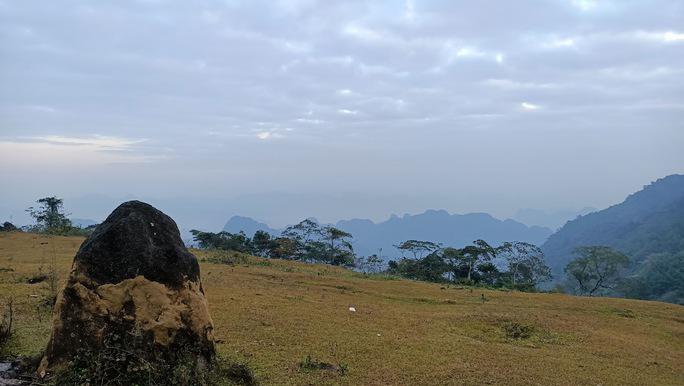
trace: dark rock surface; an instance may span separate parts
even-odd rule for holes
[[[118,206],[81,246],[75,258],[75,262],[85,269],[87,276],[100,284],[115,283],[142,275],[147,279],[173,287],[177,287],[186,280],[199,281],[199,267],[196,259],[184,246],[176,223],[168,216],[148,204],[138,201],[129,201]]]

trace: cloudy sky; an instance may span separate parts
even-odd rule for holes
[[[520,208],[551,210],[611,205],[654,179],[684,170],[684,2],[678,0],[398,1],[317,1],[313,0],[249,1],[120,1],[0,1],[0,177],[4,212],[19,210],[44,194],[73,198],[70,210],[79,215],[78,197],[94,195],[212,203],[225,202],[227,214],[255,215],[277,225],[309,215],[328,220],[353,217],[383,218],[391,214],[441,207],[454,212],[486,211],[505,218]]]

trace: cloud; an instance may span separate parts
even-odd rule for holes
[[[53,114],[59,112],[59,109],[56,108],[51,106],[41,105],[29,105],[31,106],[26,106],[27,109],[42,113],[46,113]]]
[[[133,139],[98,135],[78,137],[72,137],[53,135],[41,136],[22,137],[12,138],[0,138],[0,151],[3,155],[0,159],[2,163],[12,159],[22,159],[22,168],[31,167],[52,169],[67,166],[79,169],[91,169],[101,165],[150,163],[168,158],[167,155],[142,151],[137,146],[146,141],[142,139]]]
[[[684,42],[684,33],[674,31],[656,32],[640,31],[634,33],[635,37],[642,39],[650,40],[659,41],[667,43],[671,43]]]
[[[548,48],[557,48],[574,47],[576,43],[576,40],[572,38],[555,38],[547,42],[543,43],[543,47]]]
[[[560,88],[560,85],[548,83],[521,82],[509,79],[487,79],[482,84],[495,87],[502,89],[514,90],[529,89],[546,90],[551,89]]]
[[[444,162],[454,144],[472,142],[494,144],[492,138],[506,137],[507,146],[523,148],[531,143],[549,150],[545,157],[561,163],[565,147],[586,147],[579,132],[597,134],[594,143],[642,144],[647,134],[651,148],[644,150],[639,170],[651,177],[684,165],[680,151],[670,149],[682,144],[681,124],[684,120],[684,59],[681,2],[676,0],[631,1],[497,1],[496,12],[479,2],[429,1],[207,1],[198,5],[179,0],[154,3],[74,0],[62,2],[3,1],[0,23],[0,68],[3,86],[0,96],[1,153],[37,159],[48,153],[58,160],[78,159],[83,165],[113,162],[145,162],[150,171],[126,170],[145,176],[194,176],[200,186],[211,188],[205,165],[239,165],[244,175],[226,177],[246,189],[303,189],[302,164],[313,169],[336,154],[340,160],[355,156],[335,180],[323,182],[321,189],[387,191],[406,178],[439,177],[441,191],[448,195],[461,192],[454,182],[479,174],[473,186],[486,186],[488,178],[479,172],[496,170],[515,177],[517,168],[499,155],[473,169],[453,167],[460,159]],[[633,157],[626,154],[612,163],[611,175],[620,175],[625,165],[633,165]],[[566,172],[573,176],[596,175],[591,169],[605,164],[598,161]],[[404,161],[406,152],[415,154],[421,165]],[[74,175],[70,187],[89,182]],[[539,176],[559,175],[540,168]],[[225,176],[231,172],[224,168],[213,174]],[[250,181],[248,175],[269,177]]]
[[[56,135],[48,135],[44,136],[34,136],[24,138],[28,141],[33,142],[43,142],[48,144],[69,146],[69,145],[85,147],[98,151],[125,151],[132,150],[135,145],[145,142],[147,139],[134,139],[118,137],[97,135],[82,137],[72,137]]]
[[[523,102],[519,105],[523,108],[522,109],[530,111],[535,110],[537,110],[541,108],[541,106],[527,102]]]
[[[270,140],[282,138],[285,136],[281,133],[282,131],[289,132],[293,131],[295,129],[289,128],[277,128],[267,131],[260,131],[256,133],[256,137],[260,140]]]
[[[572,0],[572,5],[573,5],[582,11],[589,11],[593,10],[597,8],[598,2],[597,0]]]
[[[392,39],[378,31],[359,25],[353,23],[347,25],[343,28],[342,33],[362,41],[371,42],[387,41]]]

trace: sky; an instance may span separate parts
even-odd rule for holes
[[[278,227],[312,215],[324,221],[358,217],[381,220],[393,213],[415,213],[432,208],[458,213],[488,212],[505,219],[523,208],[553,212],[612,205],[657,178],[684,170],[684,2],[676,0],[400,1],[276,1],[52,0],[18,1],[0,0],[0,216],[21,217],[22,211],[40,196],[59,195],[74,216],[103,218],[121,199],[144,198],[174,213],[198,213],[186,225],[215,227],[234,214],[249,215]]]

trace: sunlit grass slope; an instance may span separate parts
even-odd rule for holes
[[[202,278],[215,325],[218,351],[222,356],[249,364],[262,384],[503,384],[684,385],[684,307],[663,303],[607,298],[584,298],[553,294],[532,294],[448,287],[433,284],[366,276],[354,272],[329,266],[305,264],[199,251],[193,251],[201,261]],[[49,295],[48,283],[28,284],[25,279],[37,274],[42,264],[45,272],[54,258],[60,279],[66,278],[73,256],[83,239],[77,238],[49,237],[17,233],[0,235],[0,302],[14,296],[17,330],[2,355],[36,355],[45,346],[49,333],[50,310],[40,303]],[[218,257],[236,261],[235,265],[209,263]]]

